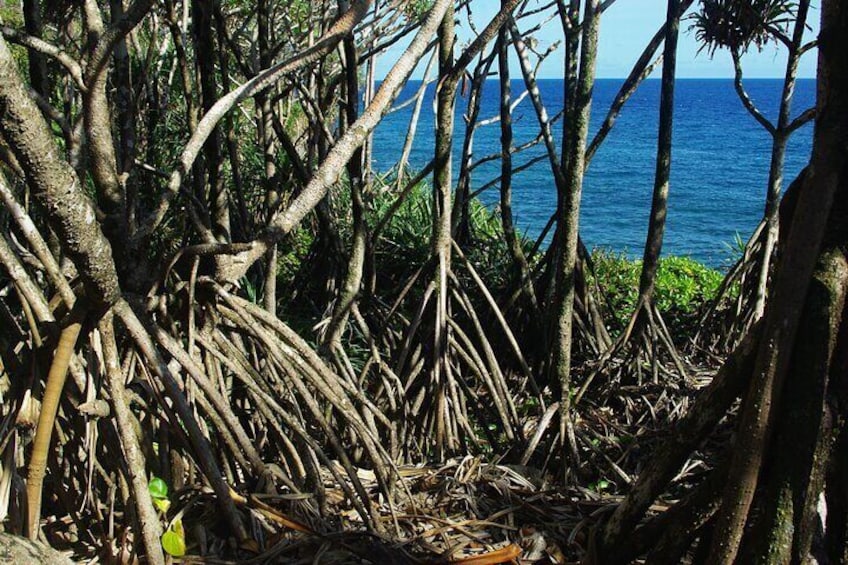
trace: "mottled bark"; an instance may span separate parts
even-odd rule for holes
[[[640,277],[639,289],[638,308],[651,308],[653,304],[653,296],[659,264],[668,209],[667,203],[668,199],[671,165],[676,63],[680,13],[678,0],[668,0],[667,12],[659,118],[659,127],[654,186],[650,218]]]
[[[746,561],[761,563],[808,563],[817,517],[817,504],[823,488],[831,432],[826,409],[826,393],[848,290],[848,261],[839,248],[826,251],[820,256],[799,324],[799,337],[796,342],[784,392],[780,418],[776,423],[775,440],[769,446],[769,459],[764,468],[764,484],[761,490],[757,526],[750,535],[750,547],[743,551]]]
[[[6,563],[37,563],[41,565],[73,565],[73,561],[68,557],[44,544],[32,541],[25,538],[5,533],[0,533],[0,560]]]
[[[37,107],[27,93],[5,40],[0,37],[0,129],[26,174],[26,179],[37,201],[45,210],[48,221],[59,237],[64,251],[74,262],[92,300],[110,304],[118,299],[120,290],[110,245],[97,224],[94,206],[85,193],[74,170],[62,157],[50,131]]]
[[[826,228],[830,211],[840,182],[844,182],[848,128],[848,89],[844,86],[848,68],[848,7],[842,2],[825,0],[822,5],[822,20],[819,49],[819,80],[816,123],[812,158],[798,201],[784,255],[776,272],[771,304],[765,313],[763,335],[752,381],[740,418],[739,432],[721,510],[718,517],[710,561],[718,565],[735,561],[773,427],[779,413],[778,406],[797,334],[798,324]]]
[[[554,344],[554,372],[561,388],[560,442],[563,447],[569,435],[571,406],[571,361],[575,290],[575,275],[578,258],[579,213],[583,182],[586,149],[594,83],[600,17],[598,0],[587,0],[582,29],[581,52],[579,77],[574,94],[573,128],[569,133],[570,141],[564,141],[564,146],[568,145],[568,156],[562,161],[565,165],[566,192],[558,194],[557,227],[556,296],[553,311],[556,320]]]

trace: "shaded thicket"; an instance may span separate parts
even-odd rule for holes
[[[639,557],[670,563],[693,550],[722,562],[779,552],[802,560],[813,544],[813,503],[826,485],[829,511],[825,551],[837,554],[846,530],[840,482],[843,411],[839,380],[845,284],[844,191],[844,8],[824,2],[820,86],[813,160],[778,214],[789,225],[776,240],[777,206],[785,140],[813,111],[788,121],[796,61],[813,44],[801,44],[808,3],[777,12],[767,30],[727,39],[720,29],[702,39],[721,48],[732,39],[741,98],[740,52],[794,26],[780,121],[770,129],[775,142],[758,291],[738,293],[756,314],[734,320],[741,343],[702,392],[688,376],[695,362],[677,351],[684,340],[668,331],[655,296],[669,183],[676,43],[680,22],[693,0],[669,0],[666,20],[637,59],[596,132],[590,130],[596,57],[604,13],[615,1],[502,1],[493,18],[477,26],[473,2],[272,2],[141,0],[128,3],[88,1],[65,5],[29,3],[7,11],[0,41],[0,317],[0,370],[4,374],[0,450],[0,509],[6,529],[109,562],[129,562],[135,554],[155,564],[183,551],[272,562],[352,533],[345,555],[397,557],[439,552],[444,560],[487,551],[489,563],[516,557],[527,547],[454,544],[444,531],[463,528],[426,511],[436,491],[447,513],[472,513],[484,529],[511,515],[486,488],[525,489],[552,505],[521,516],[559,515],[562,498],[544,498],[550,478],[584,496],[610,489],[627,495],[620,504],[565,536],[569,556],[607,564]],[[604,279],[578,235],[584,173],[628,100],[661,61],[663,78],[654,198],[633,313],[610,312]],[[511,200],[519,172],[534,165],[550,169],[558,202],[540,239],[529,242],[515,227]],[[408,163],[427,83],[409,100],[396,99],[418,65],[437,83],[433,159],[418,172]],[[387,112],[414,105],[400,162],[390,170],[374,170],[372,133]],[[540,63],[561,49],[564,62],[564,107],[547,108],[536,77]],[[521,103],[532,104],[539,134],[516,146],[511,113]],[[474,132],[497,122],[501,148],[495,155],[474,155]],[[482,91],[495,70],[500,77],[498,115],[481,117]],[[540,53],[533,35],[544,25],[558,25],[564,41]],[[382,81],[376,81],[377,62],[395,45],[405,46]],[[739,396],[739,439],[730,446],[723,434]],[[657,498],[670,492],[682,498],[663,513],[645,517]],[[475,200],[489,186],[499,190],[497,215]],[[441,520],[440,547],[416,520]],[[729,307],[718,301],[708,319],[719,329]],[[804,456],[785,462],[776,454],[798,443]],[[708,470],[703,479],[679,469],[695,460]],[[703,1],[701,18],[733,4]],[[781,421],[775,414],[797,408],[801,425]],[[780,254],[764,301],[772,246]],[[490,160],[500,162],[497,178],[479,178]],[[725,286],[748,289],[733,270]],[[670,440],[662,430],[666,421],[680,420]],[[499,458],[505,465],[484,465],[470,456]],[[522,77],[524,92],[514,93],[508,77]],[[457,25],[469,27],[470,42],[457,40]],[[432,474],[413,465],[446,463]],[[821,335],[812,347],[796,335]],[[639,450],[655,450],[646,466]]]

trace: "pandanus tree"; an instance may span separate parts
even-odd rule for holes
[[[478,417],[483,407],[469,396],[469,383],[478,383],[492,400],[491,414],[509,442],[524,443],[512,392],[492,344],[492,338],[481,323],[481,317],[468,295],[472,289],[485,297],[486,310],[496,319],[495,328],[510,346],[509,356],[518,362],[533,394],[538,398],[539,390],[513,334],[486,286],[455,240],[458,215],[454,216],[453,157],[455,104],[459,86],[471,62],[483,52],[497,35],[519,3],[511,0],[503,3],[495,17],[459,55],[455,55],[454,12],[450,8],[439,30],[438,56],[439,68],[436,108],[436,123],[434,157],[432,162],[433,178],[431,254],[426,266],[429,276],[416,311],[418,315],[405,330],[401,347],[397,350],[395,372],[401,378],[410,401],[408,417],[414,446],[418,444],[422,455],[443,457],[479,442],[471,425],[476,411]],[[478,97],[481,86],[479,82],[471,87]],[[473,124],[465,135],[473,135]],[[464,277],[455,263],[462,267]],[[464,327],[457,322],[464,320]]]
[[[559,434],[562,449],[572,463],[563,468],[579,467],[578,434],[572,423],[574,406],[587,392],[593,377],[576,384],[571,381],[572,356],[580,360],[595,359],[607,353],[612,343],[607,326],[603,294],[592,274],[592,261],[576,230],[582,180],[587,167],[613,128],[624,106],[645,78],[649,76],[662,58],[655,55],[668,34],[669,25],[665,24],[656,32],[636,61],[612,102],[598,131],[589,139],[588,122],[594,81],[591,66],[600,16],[613,2],[584,6],[579,2],[557,2],[557,10],[565,38],[564,108],[555,114],[549,112],[536,79],[537,66],[558,46],[553,46],[543,53],[535,52],[532,29],[522,33],[516,18],[501,32],[499,50],[504,51],[504,40],[512,44],[526,89],[525,94],[532,104],[541,131],[532,143],[542,143],[545,153],[520,165],[514,165],[514,155],[521,148],[513,146],[511,107],[511,97],[509,61],[505,53],[499,54],[501,149],[500,199],[503,230],[508,243],[515,273],[510,297],[505,306],[505,312],[515,325],[540,338],[525,345],[524,351],[544,382],[552,382],[561,400],[551,408],[560,410],[564,433]],[[515,236],[512,207],[513,175],[539,161],[547,161],[557,192],[557,209],[528,254]],[[574,264],[565,280],[557,269],[563,269],[569,240],[575,247]],[[542,242],[553,227],[553,242],[540,259],[536,257]],[[563,128],[561,147],[557,147],[553,126],[561,119]],[[693,2],[685,0],[677,7],[672,25]],[[537,436],[521,460],[527,462],[541,430],[537,430]],[[660,248],[655,245],[651,253],[658,258]],[[567,299],[564,293],[570,288],[572,293]],[[588,58],[582,59],[582,50],[586,50]],[[664,333],[666,345],[672,342]],[[678,358],[671,345],[672,358]],[[651,327],[662,327],[657,320]],[[573,321],[565,323],[566,315]]]
[[[613,366],[618,364],[624,379],[634,379],[639,385],[643,384],[645,367],[653,383],[659,383],[660,371],[685,380],[687,376],[683,360],[677,351],[672,338],[655,303],[654,295],[668,212],[668,200],[671,168],[674,100],[679,23],[683,12],[688,4],[670,0],[667,7],[666,23],[664,27],[664,43],[655,174],[649,222],[644,250],[635,309],[628,324],[612,346],[604,352],[588,380],[593,380],[598,373],[605,373],[608,378],[620,371]],[[665,363],[673,363],[672,372],[665,368]]]
[[[108,26],[94,1],[61,15],[45,40],[6,26],[2,46],[3,162],[12,181],[3,191],[4,208],[15,218],[0,247],[3,268],[17,297],[4,343],[3,366],[19,385],[12,410],[21,408],[27,363],[39,367],[33,385],[47,378],[35,444],[29,459],[29,514],[24,529],[36,537],[46,512],[75,512],[82,502],[55,492],[85,493],[86,468],[103,468],[94,478],[107,484],[126,478],[122,507],[138,521],[135,540],[151,562],[162,562],[162,526],[146,489],[152,473],[178,489],[196,489],[201,479],[211,486],[227,532],[242,542],[250,536],[244,520],[250,501],[235,489],[284,489],[294,494],[303,532],[328,512],[323,471],[329,472],[367,529],[383,528],[354,465],[370,466],[387,498],[394,498],[395,461],[460,453],[479,440],[472,423],[494,421],[518,445],[522,434],[514,402],[516,382],[508,381],[487,335],[493,326],[505,336],[525,384],[534,380],[516,338],[483,281],[453,240],[451,155],[454,96],[467,67],[488,47],[519,2],[509,0],[465,50],[454,49],[452,1],[441,0],[415,8],[363,1],[294,4],[289,11],[262,1],[254,14],[220,3],[137,3],[111,12]],[[374,244],[396,206],[374,223],[369,199],[373,194],[364,145],[439,31],[440,125],[433,166],[432,258],[419,269],[427,283],[417,299],[419,318],[410,320],[396,310],[408,297],[401,291],[394,307],[386,307],[374,287]],[[306,219],[316,226],[310,257],[301,262],[325,284],[317,350],[277,315],[296,304],[275,289],[281,254]],[[359,103],[359,65],[407,35],[412,40],[362,108]],[[34,59],[49,58],[62,87],[28,92],[5,40],[27,47]],[[133,68],[130,93],[106,88],[110,60],[121,70],[124,45]],[[80,399],[109,399],[114,418],[75,415]],[[362,366],[354,366],[341,342],[355,332],[372,354]],[[57,420],[62,431],[75,427],[64,452],[74,454],[55,463],[49,443]],[[335,213],[333,199],[349,194],[351,246],[343,240],[345,215]],[[103,507],[103,490],[97,487],[82,507],[96,517]],[[47,480],[47,508],[40,509],[46,467],[50,477],[70,477],[66,485]],[[86,448],[92,426],[114,439]],[[155,140],[176,134],[187,140],[175,147]],[[476,313],[480,303],[493,312],[493,325]],[[45,353],[55,352],[49,369],[39,363]],[[112,113],[119,104],[134,104],[132,111]],[[47,121],[63,134],[59,145]],[[240,129],[256,133],[246,144]],[[23,443],[11,443],[10,452],[22,452]],[[505,441],[489,432],[492,445]]]
[[[642,52],[593,138],[589,130],[600,17],[614,1],[572,0],[541,4],[508,0],[462,45],[455,29],[471,5],[445,0],[412,3],[326,0],[318,2],[223,1],[87,2],[39,7],[24,1],[22,15],[0,29],[0,367],[3,398],[0,428],[0,512],[9,530],[67,540],[86,558],[166,560],[163,551],[181,553],[188,534],[198,549],[240,560],[272,540],[281,541],[258,560],[303,546],[284,542],[351,527],[373,541],[397,535],[420,508],[399,465],[491,452],[526,466],[545,442],[563,469],[582,471],[580,457],[593,446],[576,400],[594,400],[594,390],[575,391],[580,360],[600,355],[611,344],[589,255],[581,245],[577,223],[584,173],[629,97],[658,63],[656,54],[690,1],[670,2],[668,20]],[[598,547],[621,556],[669,521],[680,526],[665,537],[679,543],[703,534],[703,521],[674,519],[706,498],[708,521],[718,498],[705,486],[662,519],[636,527],[685,457],[739,396],[760,341],[755,333],[731,359],[683,425],[683,432],[635,483],[630,496],[599,533]],[[427,83],[408,101],[397,101],[403,86],[427,56],[436,69],[434,145],[430,162],[416,172],[408,163],[417,117],[412,119],[396,179],[371,167],[371,136],[387,113],[408,103],[423,107]],[[558,197],[551,248],[526,243],[515,224],[511,198],[521,170],[541,162],[551,170]],[[563,25],[566,99],[561,111],[548,113],[536,77],[540,62],[559,48],[536,51],[534,15]],[[652,242],[660,242],[663,198],[667,187],[671,89],[665,85]],[[391,257],[398,221],[416,194],[424,194],[416,256]],[[498,187],[503,242],[478,239],[475,194],[487,187]],[[525,98],[533,105],[538,135],[517,145],[512,110]],[[497,116],[481,118],[483,85],[496,64],[501,76]],[[474,157],[475,132],[497,122],[501,140],[496,154]],[[741,458],[713,471],[708,485],[749,474],[758,461]],[[803,182],[822,187],[839,133],[822,133],[821,147],[833,147]],[[768,474],[770,490],[795,493],[801,466]],[[493,249],[507,257],[509,276],[488,278],[481,256]],[[373,82],[375,57],[405,41],[382,82]],[[767,311],[762,333],[778,331],[794,310]],[[764,346],[753,383],[767,389],[770,363]],[[795,441],[791,434],[818,424],[813,417],[773,435],[779,442]],[[462,143],[454,110],[461,95],[468,95]],[[500,176],[481,184],[482,164],[499,160]],[[724,508],[721,528],[738,534],[739,517]],[[799,254],[791,232],[780,240],[787,261]],[[674,41],[666,41],[664,78],[672,77]],[[526,93],[514,97],[508,78],[521,72]],[[648,284],[660,250],[657,243],[645,261]],[[751,516],[777,515],[756,497]],[[839,230],[827,231],[826,246],[843,246]],[[542,145],[545,152],[519,164],[522,152]],[[742,421],[770,430],[755,410]],[[774,305],[800,289],[776,290]],[[839,508],[840,494],[834,485],[828,507]],[[559,148],[553,129],[558,120],[564,128]],[[843,470],[837,457],[829,471],[837,478]],[[833,533],[846,529],[835,511]],[[744,453],[760,447],[753,433]],[[614,460],[606,465],[629,480]]]
[[[325,61],[326,78],[346,76],[328,57],[363,22],[372,3],[305,8],[276,40],[262,20],[294,15],[259,10],[261,63],[252,63],[246,53],[251,36],[227,19],[234,16],[217,3],[185,4],[182,16],[174,3],[113,5],[107,25],[96,1],[59,14],[40,38],[6,26],[0,43],[3,161],[11,181],[3,184],[3,208],[14,220],[0,241],[0,259],[29,329],[22,329],[13,315],[3,331],[3,369],[12,376],[16,395],[6,416],[14,418],[28,397],[26,383],[46,381],[28,472],[26,497],[16,491],[12,499],[30,502],[20,530],[40,535],[44,470],[50,469],[48,512],[100,515],[104,500],[100,484],[126,480],[121,503],[138,527],[136,540],[150,562],[162,562],[161,525],[147,487],[152,472],[176,487],[197,485],[198,472],[212,489],[224,524],[237,540],[249,537],[239,506],[247,502],[230,488],[258,482],[270,488],[315,489],[317,504],[306,502],[307,514],[319,515],[326,504],[319,468],[326,465],[370,528],[378,523],[347,449],[364,437],[362,460],[371,460],[387,493],[391,458],[379,439],[387,420],[354,383],[345,380],[277,316],[273,288],[266,286],[265,310],[239,296],[233,282],[255,286],[259,269],[229,278],[235,269],[225,258],[255,250],[256,245],[232,243],[235,234],[249,240],[286,210],[292,197],[303,215],[317,206],[423,53],[449,2],[442,0],[406,31],[420,32],[360,119],[354,113],[333,154],[324,137],[303,167],[301,149],[279,126],[288,95],[310,81],[297,74]],[[244,182],[243,154],[230,137],[237,122],[230,111],[245,100],[258,103],[257,122],[266,126],[259,144],[265,154],[262,191],[269,195],[260,206]],[[49,58],[58,83],[28,90],[6,40],[26,46],[34,58]],[[188,139],[171,174],[156,167],[172,157],[154,139],[174,122],[185,125]],[[106,88],[110,61],[122,69],[124,48],[132,50],[132,93]],[[277,144],[289,149],[290,168],[300,173],[290,193],[267,156]],[[303,88],[298,99],[305,113],[328,112],[327,90]],[[384,8],[367,25],[399,30],[396,11]],[[245,79],[218,92],[214,75],[236,69]],[[272,235],[253,261],[265,258],[267,272],[276,270]],[[51,439],[57,421],[64,434],[63,458],[52,456]],[[342,436],[330,422],[337,417],[351,423]],[[327,133],[320,119],[307,134],[318,138]],[[330,463],[323,441],[334,446],[339,465]],[[274,439],[269,443],[253,435],[256,424]],[[23,442],[4,443],[13,455],[24,448]],[[87,444],[98,430],[111,440]],[[111,112],[119,104],[139,104],[126,112]],[[92,413],[75,409],[86,400],[93,402]],[[276,96],[269,109],[262,98],[260,93]],[[100,398],[108,398],[112,408],[97,408]],[[309,173],[312,160],[325,165]],[[48,370],[39,359],[53,357]],[[29,364],[37,371],[27,379]]]
[[[671,563],[692,555],[697,563],[803,563],[814,558],[836,563],[845,560],[846,493],[839,474],[845,472],[844,425],[846,294],[848,290],[848,264],[845,256],[848,177],[845,166],[848,111],[847,11],[844,2],[826,1],[822,3],[815,130],[812,155],[808,167],[792,185],[781,204],[781,254],[769,289],[771,296],[761,323],[755,324],[687,414],[669,433],[668,440],[655,452],[621,504],[597,526],[588,563],[626,563],[646,553],[650,562]],[[668,510],[645,520],[648,510],[693,451],[698,449],[741,396],[735,438],[725,449],[726,454],[695,487]],[[822,496],[828,507],[823,539],[816,541],[820,517],[817,507]]]
[[[815,108],[806,109],[793,117],[792,108],[799,64],[803,56],[814,48],[818,42],[805,40],[811,1],[807,0],[794,1],[780,0],[702,0],[699,11],[692,15],[692,27],[701,46],[711,55],[717,50],[728,50],[733,61],[735,90],[746,110],[770,136],[772,144],[763,218],[745,247],[742,259],[729,272],[722,291],[704,314],[702,325],[712,334],[703,336],[724,348],[731,348],[739,342],[751,325],[763,316],[779,231],[778,207],[783,186],[784,167],[788,143],[791,135],[814,118]],[[744,54],[752,49],[761,50],[773,42],[786,49],[786,63],[776,119],[767,116],[748,93],[743,80]],[[739,291],[736,297],[731,296],[734,289]]]

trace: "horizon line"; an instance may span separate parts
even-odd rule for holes
[[[686,76],[677,78],[674,80],[720,80],[733,81],[735,77],[713,76]],[[744,78],[745,81],[762,80],[784,80],[785,76],[753,76]],[[595,80],[625,80],[629,77],[609,76],[599,76]],[[536,80],[564,80],[560,77],[548,76],[536,77]],[[816,80],[816,76],[798,76],[795,80]],[[643,81],[661,81],[662,77],[646,77]],[[407,79],[410,81],[423,81],[421,77]],[[523,81],[523,78],[512,78],[511,81]],[[377,78],[377,82],[382,82],[385,77]],[[498,78],[494,76],[492,78]]]

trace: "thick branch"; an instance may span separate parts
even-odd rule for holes
[[[27,182],[40,205],[45,209],[48,220],[59,237],[65,251],[75,263],[91,297],[107,304],[115,303],[120,294],[119,284],[110,246],[99,227],[93,205],[83,190],[76,173],[62,157],[52,135],[41,113],[26,91],[14,60],[4,39],[0,38],[0,130],[25,172]]]
[[[435,4],[410,45],[386,76],[372,101],[357,120],[336,143],[307,186],[287,208],[274,215],[265,234],[253,244],[253,250],[237,258],[218,274],[226,280],[236,280],[275,243],[292,230],[326,195],[330,188],[337,182],[343,167],[380,121],[426,50],[449,3],[444,0],[438,0]],[[446,81],[458,82],[463,70],[497,33],[515,7],[519,4],[519,0],[509,0],[453,66],[440,87],[444,89]]]

